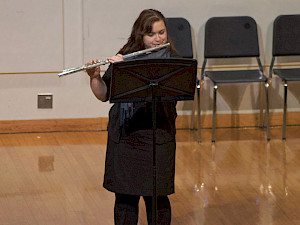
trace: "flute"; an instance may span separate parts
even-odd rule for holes
[[[67,75],[84,70],[95,67],[103,65],[110,63],[107,59],[105,60],[101,60],[95,63],[89,65],[85,65],[78,67],[67,69],[63,70],[62,72],[58,74],[59,77]],[[170,43],[166,43],[152,48],[142,50],[127,54],[123,56],[124,59],[140,55],[145,53],[149,53],[149,54],[153,51],[161,49],[166,47],[170,45]]]

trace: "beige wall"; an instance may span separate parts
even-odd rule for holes
[[[272,36],[272,23],[275,17],[281,14],[300,14],[299,0],[213,0],[190,0],[186,1],[174,0],[149,1],[143,0],[131,0],[125,1],[113,0],[109,1],[89,0],[0,0],[0,31],[1,56],[0,65],[0,120],[19,120],[65,118],[84,118],[107,117],[110,104],[97,101],[90,91],[88,77],[82,72],[59,78],[56,74],[65,68],[81,66],[86,61],[91,58],[103,59],[116,53],[126,40],[129,34],[133,22],[141,10],[145,8],[156,8],[163,12],[166,17],[184,17],[191,23],[195,52],[200,68],[203,58],[204,25],[208,18],[215,16],[228,16],[245,15],[252,16],[258,24],[261,49],[262,62],[267,72],[271,58]],[[218,97],[218,112],[223,114],[230,113],[246,113],[257,112],[259,108],[259,85],[221,86]],[[273,79],[271,97],[271,111],[281,111],[283,87],[279,79]],[[296,84],[292,84],[289,89],[288,106],[290,111],[299,111],[300,92]],[[203,103],[203,113],[210,114],[212,106],[212,87],[209,81],[205,79]],[[37,93],[53,93],[53,109],[37,109]],[[178,107],[178,114],[191,114],[192,102],[179,102]],[[284,64],[300,65],[299,58],[292,58],[291,60],[280,62]],[[230,61],[227,66],[234,67]]]

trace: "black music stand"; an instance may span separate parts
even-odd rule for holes
[[[197,72],[197,61],[193,59],[185,59],[168,58],[164,59],[140,59],[136,60],[119,62],[113,64],[111,85],[110,92],[110,103],[123,102],[152,102],[152,117],[153,139],[153,187],[152,208],[153,212],[152,225],[157,225],[157,179],[156,175],[157,170],[156,166],[157,162],[156,153],[156,102],[176,100],[178,101],[185,100],[193,100],[194,96]]]

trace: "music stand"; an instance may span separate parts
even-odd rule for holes
[[[156,155],[156,102],[178,100],[176,101],[189,100],[193,100],[194,96],[197,72],[197,61],[193,59],[186,59],[166,58],[164,59],[140,59],[129,61],[118,62],[113,64],[111,85],[110,92],[110,103],[123,102],[152,102],[152,119],[153,141],[153,178],[152,215],[152,221],[153,225],[157,225],[157,179],[156,175],[157,170],[156,166],[157,162]]]

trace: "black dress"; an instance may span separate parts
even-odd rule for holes
[[[124,120],[121,119],[121,103],[115,103],[110,110],[109,114],[108,135],[107,149],[106,156],[104,181],[103,186],[108,190],[116,193],[133,195],[150,196],[153,194],[153,145],[152,116],[152,106],[150,102],[142,102],[140,103],[132,103],[130,109],[133,113],[131,117]],[[176,101],[170,101],[166,102],[158,102],[156,114],[157,122],[156,142],[157,160],[157,196],[168,195],[174,193],[175,159],[175,151],[176,147],[175,136],[176,131],[175,126],[175,121],[177,116],[176,109]],[[110,66],[102,78],[106,84],[108,89],[108,99],[109,99],[111,75],[112,71],[112,66]]]

